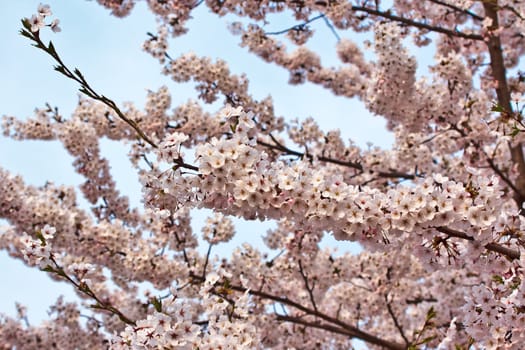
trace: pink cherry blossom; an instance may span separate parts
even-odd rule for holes
[[[84,94],[69,117],[49,106],[37,109],[32,117],[2,116],[2,134],[17,140],[58,140],[73,160],[73,167],[83,180],[78,189],[50,182],[36,187],[0,166],[0,219],[7,224],[0,229],[0,247],[13,258],[39,268],[54,279],[70,284],[81,299],[81,306],[58,299],[49,311],[50,320],[38,325],[29,324],[25,306],[17,305],[17,317],[0,315],[0,348],[35,349],[346,349],[365,346],[371,349],[520,349],[525,341],[525,277],[524,273],[525,179],[523,100],[525,85],[520,60],[525,53],[525,3],[509,0],[487,1],[294,1],[289,2],[149,0],[147,5],[158,21],[157,32],[149,34],[142,48],[160,64],[160,71],[176,83],[193,84],[198,100],[176,104],[167,85],[147,92],[144,107],[117,103],[61,58],[62,50],[46,41],[46,27],[60,31],[49,6],[40,4],[35,15],[23,21],[22,35],[51,58],[63,77],[73,80]],[[279,116],[271,97],[256,99],[251,93],[248,77],[224,61],[186,52],[176,56],[171,51],[172,39],[187,32],[186,24],[200,6],[219,16],[240,19],[229,26],[243,48],[256,56],[289,72],[289,84],[315,84],[342,98],[357,98],[371,113],[383,118],[396,139],[390,150],[343,140],[341,130],[326,131],[318,122],[323,115],[298,120]],[[142,206],[135,209],[120,191],[99,143],[105,138],[125,144],[142,189]],[[122,17],[133,11],[135,0],[97,0],[115,16]],[[326,65],[326,52],[316,52],[315,40],[328,38],[333,39],[334,66]],[[199,238],[191,219],[198,210],[206,214]],[[419,48],[435,50],[433,62],[427,64],[417,56]],[[277,15],[288,19],[290,25],[282,30],[269,31]],[[324,244],[330,236],[339,241],[341,252]],[[258,221],[271,221],[272,228],[261,233]],[[215,250],[228,246],[231,250],[219,258]],[[261,235],[266,248],[252,244]],[[363,40],[349,33],[366,33]]]

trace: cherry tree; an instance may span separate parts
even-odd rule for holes
[[[0,167],[0,218],[7,220],[0,245],[12,257],[44,271],[54,279],[73,285],[81,300],[81,305],[58,300],[51,309],[50,320],[40,325],[25,325],[22,305],[18,317],[0,317],[0,348],[5,349],[263,349],[349,349],[359,341],[371,349],[520,349],[525,342],[525,285],[523,269],[525,178],[523,102],[525,74],[517,70],[525,48],[525,2],[514,0],[397,0],[197,1],[147,0],[150,11],[158,18],[158,31],[147,36],[143,49],[159,62],[163,74],[178,82],[192,82],[200,99],[172,107],[168,87],[149,92],[145,108],[120,106],[89,82],[89,77],[63,60],[51,39],[61,26],[48,5],[40,5],[35,14],[22,20],[21,34],[42,53],[52,57],[58,75],[76,82],[83,96],[71,116],[62,116],[55,108],[43,107],[27,120],[4,116],[3,134],[19,140],[59,140],[74,159],[75,170],[86,179],[79,190],[92,207],[79,207],[74,188],[50,184],[36,188]],[[289,84],[315,83],[339,96],[360,99],[370,112],[386,119],[396,139],[391,149],[361,148],[342,139],[339,131],[323,132],[314,119],[293,123],[275,114],[271,97],[258,101],[250,95],[247,77],[232,74],[226,62],[190,54],[170,56],[170,40],[184,34],[193,9],[204,6],[219,16],[234,15],[239,19],[229,27],[247,51],[290,72]],[[129,145],[129,157],[140,177],[144,208],[131,208],[128,199],[119,193],[98,144],[103,137]],[[213,258],[212,249],[236,235],[232,217],[248,220],[273,220],[278,224],[263,237],[270,255],[247,243],[223,259]],[[327,67],[309,46],[314,21],[324,22],[335,36],[339,67]],[[436,52],[427,76],[416,76],[417,61],[409,46],[434,47]],[[363,249],[357,254],[339,254],[318,244],[326,234],[334,236],[343,245],[357,242]],[[208,208],[214,213],[207,219],[201,240],[192,230],[190,213],[193,208]],[[134,0],[97,0],[115,16],[122,17],[133,11]],[[275,13],[289,14],[291,26],[278,32],[265,32],[264,23]],[[352,41],[351,32],[371,33],[366,43]],[[216,113],[206,113],[203,104],[222,103]],[[142,285],[147,282],[154,287],[143,296]]]

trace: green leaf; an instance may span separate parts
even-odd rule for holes
[[[497,275],[493,275],[492,277],[492,281],[493,281],[499,284],[504,284],[504,278],[503,280],[502,276]]]
[[[79,69],[77,67],[76,69],[75,67],[74,72],[84,83],[85,81],[85,79],[83,75]]]
[[[466,108],[470,108],[478,101],[476,100],[468,100],[466,104],[465,105]]]
[[[65,71],[64,67],[62,66],[57,65],[53,67],[55,71],[57,71],[63,74],[66,74]]]
[[[54,56],[58,55],[57,54],[54,46],[52,42],[50,41],[48,45],[48,51]]]
[[[28,18],[23,18],[21,21],[24,28],[28,30],[30,33],[31,29],[31,25],[30,22]]]
[[[93,94],[83,87],[79,88],[79,91],[88,96],[92,98],[96,98],[97,97],[93,95]]]
[[[494,104],[491,109],[492,112],[497,112],[501,113],[505,112],[505,109],[499,104]]]
[[[35,234],[37,238],[41,241],[41,245],[44,246],[46,245],[46,241],[42,234],[40,230],[37,230]]]
[[[32,33],[24,29],[21,29],[19,33],[23,36],[24,36],[32,40],[33,40],[33,36]]]
[[[68,276],[66,274],[63,269],[59,268],[60,269],[54,269],[53,272],[54,272],[58,275],[63,277],[67,279]]]
[[[162,300],[156,297],[152,297],[150,300],[151,303],[154,307],[157,312],[162,312]]]
[[[96,309],[100,309],[104,310],[104,307],[97,302],[97,303],[89,305],[90,308]]]
[[[426,320],[427,322],[436,317],[437,314],[433,306],[427,311]]]
[[[521,279],[517,276],[512,279],[512,282],[509,287],[510,287],[511,290],[514,290],[518,288],[521,284]]]
[[[438,336],[435,335],[427,337],[422,340],[421,341],[419,344],[424,344],[428,343],[437,337]]]

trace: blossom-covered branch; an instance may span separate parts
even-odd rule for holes
[[[524,214],[525,174],[523,120],[525,83],[520,74],[509,76],[525,53],[525,3],[504,1],[397,0],[392,2],[351,0],[251,1],[181,1],[149,0],[146,5],[158,20],[159,28],[147,36],[142,48],[160,64],[160,72],[176,82],[195,86],[197,99],[175,104],[167,85],[147,92],[143,109],[131,103],[120,105],[96,91],[80,71],[66,66],[53,43],[45,44],[46,30],[59,31],[58,20],[46,22],[51,13],[50,6],[39,5],[36,14],[23,21],[22,35],[56,61],[56,70],[79,84],[83,95],[69,117],[47,104],[28,118],[3,116],[3,135],[19,140],[59,140],[73,159],[74,170],[85,178],[79,189],[51,182],[36,187],[0,167],[0,217],[7,225],[0,229],[0,248],[14,258],[48,271],[52,279],[72,284],[83,306],[58,299],[51,312],[51,323],[30,324],[23,306],[17,307],[17,317],[0,316],[0,348],[128,349],[349,349],[359,340],[371,348],[418,349],[519,348],[525,338]],[[235,74],[227,61],[190,53],[175,55],[169,52],[172,39],[189,31],[186,25],[201,4],[220,16],[240,18],[228,26],[247,51],[289,73],[289,84],[315,83],[341,98],[355,98],[373,115],[384,118],[394,138],[391,148],[363,147],[343,138],[342,128],[360,123],[362,116],[351,110],[336,130],[326,130],[312,117],[292,119],[278,114],[271,95],[258,100],[251,95],[248,75]],[[127,145],[129,160],[141,183],[142,204],[135,209],[119,190],[99,142],[105,138]],[[314,20],[325,20],[338,39],[333,52],[338,61],[329,66],[312,38],[319,35],[310,28]],[[116,16],[132,12],[135,0],[98,0]],[[262,236],[265,248],[246,243],[219,257],[214,254],[236,237],[251,243],[254,235]],[[415,47],[432,46],[435,58],[423,71]],[[271,32],[266,28],[275,13],[291,20],[285,31]],[[206,209],[200,237],[191,221],[197,210]],[[326,245],[327,234],[338,240],[339,251]],[[262,233],[257,221],[272,221],[272,228]],[[76,196],[83,196],[91,210],[86,210]],[[365,41],[351,32],[369,33]],[[330,103],[318,100],[303,103]]]

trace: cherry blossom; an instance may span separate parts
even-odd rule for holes
[[[362,340],[369,349],[520,349],[525,339],[524,213],[525,201],[525,125],[523,121],[524,74],[520,70],[520,59],[525,53],[525,4],[511,0],[485,1],[303,1],[288,2],[151,0],[146,3],[158,21],[157,32],[147,35],[142,49],[160,63],[160,72],[176,82],[194,84],[197,99],[174,106],[168,86],[148,91],[143,109],[130,103],[120,106],[60,57],[63,50],[47,40],[46,26],[58,33],[58,20],[46,21],[52,14],[49,6],[40,4],[35,15],[23,21],[22,36],[54,60],[56,72],[78,84],[83,95],[71,115],[64,116],[48,104],[26,119],[2,116],[2,134],[15,140],[58,140],[73,159],[73,168],[85,180],[78,189],[50,182],[36,187],[0,167],[0,218],[8,224],[0,229],[0,249],[57,280],[72,285],[80,299],[79,305],[58,299],[50,312],[50,320],[38,325],[29,325],[25,306],[17,305],[17,317],[0,316],[0,344],[1,348],[128,349],[349,349]],[[220,16],[238,19],[228,26],[245,50],[288,71],[290,85],[313,83],[341,97],[359,99],[370,112],[385,119],[396,140],[391,149],[362,147],[342,138],[340,130],[323,131],[316,115],[299,121],[276,115],[272,98],[254,99],[246,75],[235,74],[226,61],[187,53],[171,56],[172,39],[187,32],[186,23],[199,5]],[[129,159],[139,176],[144,208],[134,208],[118,190],[100,146],[103,137],[128,145]],[[311,42],[320,35],[313,25],[322,24],[333,37],[338,66],[329,67]],[[263,235],[264,248],[245,243],[219,258],[214,250],[243,236]],[[136,1],[98,0],[99,4],[120,18],[132,12]],[[434,60],[421,75],[417,49],[431,46],[435,51]],[[251,222],[270,221],[276,225],[266,232],[249,232],[235,218]],[[209,214],[202,228],[202,239],[193,231],[192,212],[204,209]],[[276,15],[289,17],[290,26],[270,33],[266,26]],[[328,235],[338,240],[343,252],[322,245]],[[349,32],[369,33],[363,42]],[[78,205],[78,195],[87,200],[87,207]],[[360,248],[348,253],[351,242]]]

